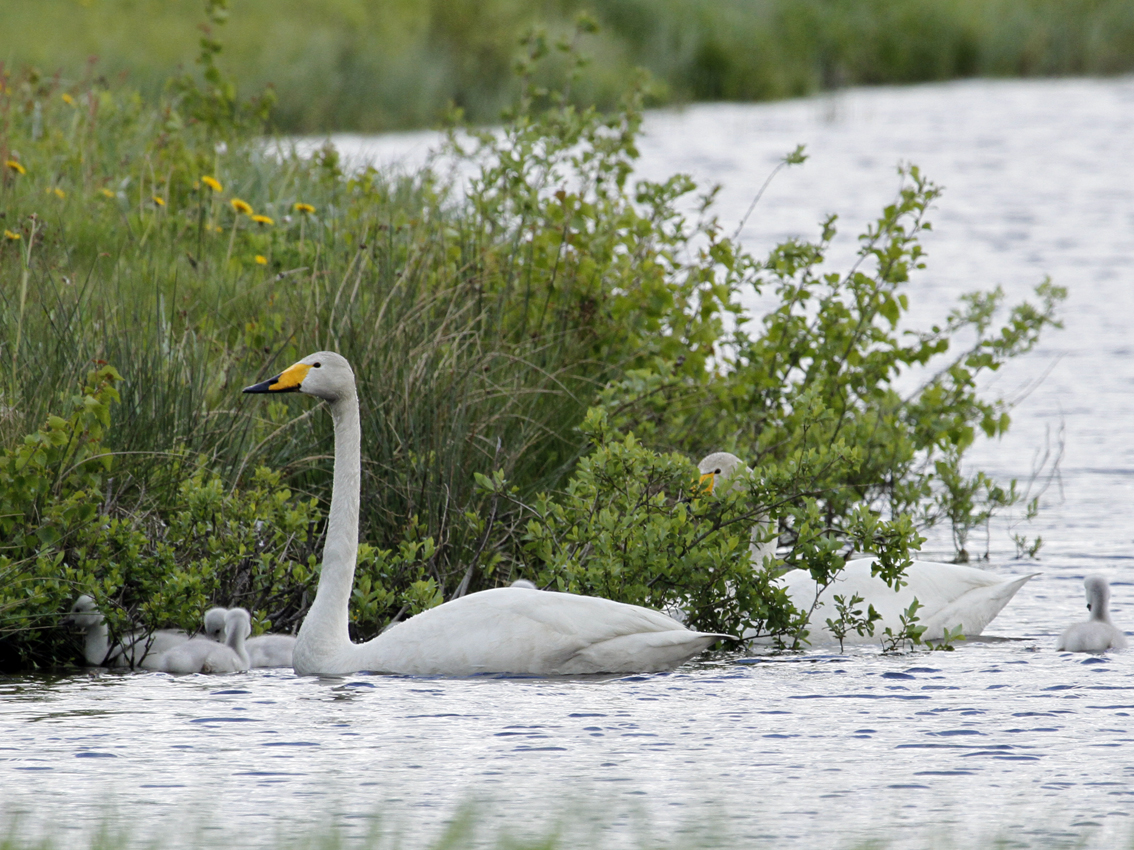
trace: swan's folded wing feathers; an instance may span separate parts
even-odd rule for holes
[[[675,666],[710,645],[718,636],[692,632],[665,614],[604,599],[518,588],[500,588],[475,593],[417,615],[364,646],[370,671],[415,674],[471,675],[482,672],[526,674],[559,674],[661,670]]]

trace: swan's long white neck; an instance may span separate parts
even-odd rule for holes
[[[1091,619],[1104,622],[1109,622],[1109,591],[1104,588],[1098,588],[1092,596],[1090,600]]]
[[[322,567],[316,595],[299,631],[293,659],[295,671],[302,676],[335,669],[334,659],[350,654],[354,648],[349,638],[348,609],[353,583],[358,546],[361,454],[361,430],[357,396],[352,385],[349,393],[330,404],[335,433],[333,492],[328,520]]]

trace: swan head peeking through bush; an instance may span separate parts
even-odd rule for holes
[[[303,392],[332,403],[351,396],[355,395],[355,377],[349,362],[338,353],[323,351],[306,356],[274,377],[244,389],[243,393]]]
[[[735,472],[739,468],[745,467],[743,461],[735,455],[728,452],[715,452],[702,459],[698,464],[698,468],[701,474],[700,481],[703,487],[709,492],[713,492],[719,478],[720,483],[727,481]]]

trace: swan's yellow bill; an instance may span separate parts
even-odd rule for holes
[[[275,377],[254,385],[244,388],[243,393],[289,392],[298,390],[302,382],[312,367],[310,364],[296,363]]]
[[[701,475],[699,481],[701,485],[705,488],[706,492],[712,493],[714,488],[715,480],[715,473],[706,473]],[[707,485],[705,484],[707,479]]]

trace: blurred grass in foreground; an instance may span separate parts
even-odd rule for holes
[[[370,825],[363,836],[344,828],[333,823],[261,833],[258,841],[248,841],[245,831],[236,832],[242,847],[270,846],[279,850],[463,850],[474,847],[484,850],[597,850],[632,847],[642,850],[704,850],[710,848],[761,850],[786,846],[784,840],[736,835],[727,813],[718,807],[686,814],[680,826],[660,824],[641,806],[624,806],[618,801],[589,799],[569,787],[564,798],[539,811],[529,810],[519,819],[514,802],[481,800],[461,804],[444,822],[426,827],[377,812],[366,818]],[[870,830],[872,837],[845,837],[825,845],[833,850],[879,850],[911,846],[911,834],[922,837],[925,846],[939,850],[1006,850],[1092,848],[1102,847],[1089,826],[1068,828],[1066,814],[1053,812],[1023,835],[995,823],[987,824],[985,834],[976,840],[957,840],[946,826],[934,829],[914,823],[879,825]],[[33,837],[26,824],[34,818],[9,815],[0,821],[0,850],[54,850],[58,848],[101,850],[162,850],[164,843],[139,840],[137,823],[125,820],[121,805],[111,802],[110,809],[119,813],[77,835],[75,827],[53,835],[50,828]],[[233,839],[232,831],[211,822],[216,815],[178,824],[178,848],[215,846],[219,834]],[[1112,849],[1134,848],[1134,839],[1128,836],[1111,844]],[[498,811],[502,806],[510,809],[506,820]],[[1009,815],[1000,822],[1011,822]]]
[[[453,103],[475,122],[495,122],[517,93],[512,67],[522,35],[538,24],[553,38],[570,38],[577,12],[591,11],[601,28],[585,45],[592,61],[571,89],[574,102],[614,107],[635,67],[647,67],[659,84],[652,96],[657,104],[704,100],[761,100],[796,96],[843,85],[923,82],[973,76],[1032,76],[1123,73],[1134,70],[1134,5],[1127,0],[619,0],[539,2],[507,0],[241,0],[233,5],[222,62],[246,95],[272,83],[280,94],[272,122],[284,132],[343,130],[379,131],[436,124]],[[99,56],[99,74],[129,73],[131,85],[154,97],[179,65],[192,65],[200,0],[6,0],[0,30],[0,60],[13,67],[31,64],[47,75],[81,76],[89,57]],[[556,88],[565,81],[569,64],[552,60],[541,71],[543,83]]]

